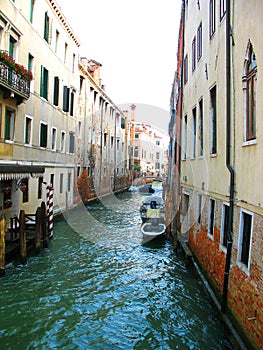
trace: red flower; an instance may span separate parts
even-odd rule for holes
[[[17,63],[15,61],[13,58],[14,57],[9,56],[6,51],[4,51],[0,50],[0,61],[11,69],[15,71],[16,73],[24,78],[29,81],[33,79],[33,76],[31,71],[27,70],[24,66]]]

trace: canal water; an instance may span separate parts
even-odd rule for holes
[[[163,349],[193,349],[212,350],[233,349],[227,331],[221,322],[218,314],[192,267],[185,264],[182,254],[173,252],[172,244],[164,240],[143,244],[140,229],[139,207],[145,195],[127,192],[104,198],[85,207],[82,205],[69,213],[67,220],[61,220],[55,223],[54,238],[50,243],[48,249],[42,250],[38,256],[30,256],[26,267],[14,263],[7,265],[6,274],[0,281],[1,288],[0,307],[0,349],[99,349],[103,350],[132,349]]]

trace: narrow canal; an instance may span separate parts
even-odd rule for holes
[[[0,349],[114,349],[164,349],[194,349],[211,350],[233,349],[230,343],[228,333],[192,267],[186,265],[180,253],[173,253],[172,244],[166,241],[143,244],[140,229],[139,208],[144,196],[137,193],[124,193],[104,198],[98,202],[90,204],[86,209],[83,205],[70,213],[67,221],[63,220],[56,223],[54,237],[47,250],[42,250],[40,255],[30,257],[26,266],[8,264],[6,271],[6,276],[1,279],[0,318]]]

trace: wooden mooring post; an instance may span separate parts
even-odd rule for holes
[[[43,239],[43,248],[47,248],[48,246],[48,240],[47,227],[46,210],[46,206],[44,200],[41,204],[41,224]]]
[[[40,251],[41,245],[41,229],[42,215],[42,211],[41,207],[38,207],[36,213],[36,217],[35,234],[35,252],[37,255]]]
[[[2,215],[0,219],[0,276],[4,276],[5,274],[5,225],[6,221],[4,216]]]
[[[19,232],[20,250],[20,259],[21,263],[25,265],[27,262],[27,256],[26,239],[25,220],[25,212],[24,210],[20,210],[19,221]]]

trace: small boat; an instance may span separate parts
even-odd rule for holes
[[[166,230],[165,211],[165,207],[164,202],[162,198],[157,196],[151,196],[144,200],[140,209],[140,214],[142,221],[141,230],[145,238],[150,240],[158,236],[163,236]]]
[[[140,193],[147,193],[152,194],[156,191],[152,188],[152,185],[145,185],[139,188],[139,190]]]

